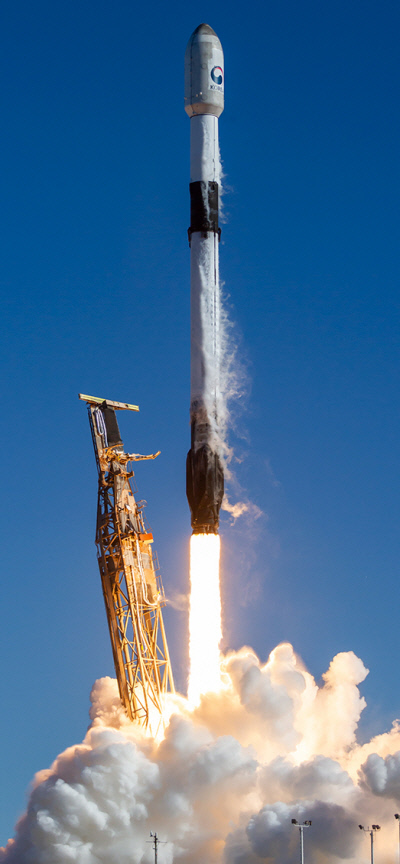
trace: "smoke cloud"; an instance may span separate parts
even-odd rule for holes
[[[312,826],[305,831],[306,861],[315,864],[369,860],[369,839],[357,826],[377,822],[383,827],[375,842],[380,864],[392,864],[397,842],[396,824],[393,815],[400,806],[400,731],[398,726],[360,747],[356,739],[357,725],[365,703],[358,689],[367,672],[361,660],[349,651],[334,657],[320,687],[288,643],[275,648],[266,663],[262,663],[250,647],[221,657],[221,690],[205,695],[193,711],[182,696],[168,696],[169,722],[161,741],[146,736],[140,728],[128,721],[121,708],[116,681],[107,677],[96,682],[91,693],[90,726],[83,742],[66,749],[51,766],[34,777],[27,810],[16,826],[15,836],[0,853],[0,864],[150,864],[155,859],[148,832],[156,830],[162,843],[159,848],[159,864],[255,864],[261,860],[290,864],[298,857],[299,831],[290,821],[312,819]]]

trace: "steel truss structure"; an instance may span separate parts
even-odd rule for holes
[[[137,406],[114,402],[80,394],[80,398],[87,402],[90,423],[99,477],[96,540],[98,559],[116,673],[121,700],[129,718],[148,728],[156,718],[161,719],[163,711],[163,694],[174,691],[173,678],[162,614],[165,598],[156,556],[152,549],[153,538],[146,524],[143,509],[146,503],[135,500],[133,483],[134,471],[129,469],[130,462],[155,458],[158,454],[147,456],[125,453],[119,432],[115,411],[121,409],[138,410]]]

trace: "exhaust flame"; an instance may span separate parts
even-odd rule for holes
[[[189,703],[193,706],[199,703],[201,695],[211,691],[218,692],[221,686],[219,645],[222,637],[220,583],[219,585],[220,537],[214,534],[199,534],[191,536],[190,547],[190,581],[191,585],[189,619],[189,654],[190,668],[188,694]]]

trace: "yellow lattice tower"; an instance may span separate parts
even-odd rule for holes
[[[138,410],[137,406],[79,394],[79,399],[86,400],[99,477],[99,482],[96,539],[98,558],[116,672],[121,700],[128,716],[145,727],[155,728],[162,718],[164,693],[175,691],[162,614],[165,599],[156,556],[152,549],[153,538],[146,524],[143,511],[144,502],[137,502],[134,495],[132,462],[156,457],[159,453],[148,456],[125,453],[120,435],[115,410]]]

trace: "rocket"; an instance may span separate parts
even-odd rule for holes
[[[220,163],[218,133],[218,119],[224,108],[224,61],[221,43],[211,26],[203,23],[198,26],[189,39],[185,56],[185,110],[190,119],[190,226],[188,230],[190,251],[191,293],[191,383],[190,406],[191,444],[186,463],[186,491],[191,514],[193,534],[218,533],[220,509],[224,492],[224,474],[221,459],[221,442],[219,434],[219,409],[221,405],[221,348],[219,258],[219,244],[221,232],[219,225],[219,205]]]

